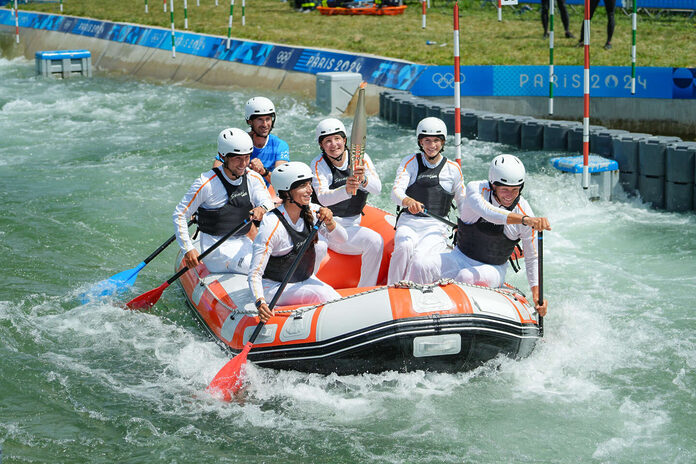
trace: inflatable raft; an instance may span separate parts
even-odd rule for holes
[[[406,5],[396,6],[388,6],[378,7],[375,5],[370,6],[348,8],[344,7],[326,7],[320,6],[316,9],[323,15],[402,15],[407,7]]]
[[[347,374],[374,373],[390,370],[403,371],[421,370],[456,372],[472,369],[501,354],[515,358],[529,356],[541,335],[535,310],[521,292],[511,287],[493,289],[446,281],[424,286],[402,281],[399,285],[354,288],[359,279],[360,257],[341,255],[330,250],[316,275],[336,289],[343,298],[320,305],[277,307],[275,316],[268,321],[249,353],[248,360],[260,366],[306,372]],[[211,336],[235,355],[239,353],[258,323],[253,297],[248,287],[246,275],[209,273],[203,263],[178,279],[194,315]],[[389,259],[393,249],[394,215],[367,205],[361,224],[379,232],[385,238],[385,250],[378,281],[385,283]],[[177,259],[177,268],[181,269],[181,254]]]

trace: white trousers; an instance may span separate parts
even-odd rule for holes
[[[247,236],[237,237],[232,236],[209,255],[203,258],[203,261],[210,272],[226,272],[248,274],[250,269],[252,246],[252,242]],[[201,233],[200,240],[201,250],[205,251],[217,242],[223,236],[217,237]]]
[[[439,255],[442,274],[442,278],[451,278],[463,283],[487,286],[494,288],[502,286],[505,280],[507,268],[507,263],[496,265],[486,264],[468,257],[457,248],[455,248],[451,251]]]
[[[303,281],[292,283],[288,283],[285,289],[279,299],[276,305],[313,304],[317,304],[342,298],[332,287],[320,280],[314,274],[307,279]],[[263,278],[262,281],[265,302],[270,303],[280,286],[281,282]]]
[[[335,217],[337,222],[344,227],[349,237],[347,241],[341,244],[332,244],[328,247],[334,251],[342,254],[351,255],[361,255],[361,272],[358,287],[366,287],[376,285],[382,259],[384,243],[383,239],[380,234],[368,228],[360,226],[360,215],[346,218]]]
[[[435,219],[411,216],[404,213],[399,219],[394,240],[394,250],[392,254],[388,275],[388,284],[390,285],[402,280],[411,280],[417,283],[429,283],[428,281],[414,280],[420,277],[412,272],[412,267],[414,263],[433,255],[441,253],[447,249],[448,230],[446,226]]]

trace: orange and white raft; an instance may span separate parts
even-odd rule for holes
[[[343,298],[320,305],[276,307],[276,315],[268,321],[247,357],[258,366],[307,372],[348,374],[373,373],[389,370],[402,371],[425,370],[444,372],[457,372],[472,369],[501,354],[515,358],[525,357],[531,353],[540,335],[537,313],[521,292],[511,287],[494,289],[447,281],[426,285],[419,285],[403,282],[398,285],[355,288],[359,278],[361,257],[337,254],[330,250],[316,275],[334,287]],[[199,267],[184,274],[179,281],[195,316],[212,337],[235,355],[241,351],[258,322],[257,313],[245,274],[209,273],[202,262]],[[385,247],[378,281],[384,283],[393,246],[395,216],[367,205],[361,224],[383,235]],[[181,268],[181,254],[176,263]]]

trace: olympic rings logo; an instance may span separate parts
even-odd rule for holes
[[[291,51],[282,51],[277,54],[276,59],[276,63],[283,65],[284,64],[288,62],[291,57],[293,52]]]
[[[453,87],[454,77],[452,73],[435,73],[432,77],[432,83],[443,89],[450,87],[454,88]]]

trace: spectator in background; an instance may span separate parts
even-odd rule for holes
[[[614,13],[616,0],[604,0],[605,7],[607,15],[607,39],[603,49],[608,50],[612,48],[611,40],[615,29],[615,20]],[[590,19],[592,18],[598,5],[600,0],[590,0]],[[584,46],[584,19],[581,28],[580,39],[577,45],[579,47]]]
[[[564,27],[565,33],[565,38],[574,38],[575,36],[570,32],[569,27],[569,19],[567,11],[565,4],[565,0],[557,0],[558,8],[560,12],[562,22]],[[544,32],[543,37],[548,39],[549,35],[548,31],[549,27],[549,0],[541,0],[541,19]]]

